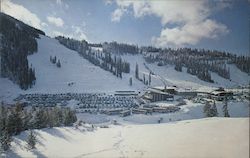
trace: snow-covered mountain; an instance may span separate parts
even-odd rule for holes
[[[249,98],[245,92],[250,82],[248,67],[244,61],[250,61],[250,59],[238,61],[237,55],[234,62],[229,54],[227,58],[223,58],[223,65],[213,61],[209,64],[210,57],[214,52],[205,54],[199,53],[207,58],[196,57],[198,51],[192,52],[192,58],[185,64],[181,64],[191,55],[183,49],[174,53],[169,48],[168,52],[160,51],[150,52],[150,49],[126,44],[119,44],[115,42],[100,44],[92,44],[85,41],[79,41],[63,37],[52,38],[47,36],[41,31],[33,28],[7,15],[0,13],[0,23],[4,19],[5,24],[0,26],[0,105],[1,141],[1,147],[5,146],[6,152],[0,151],[0,157],[117,157],[235,157],[249,157],[249,129],[247,125],[249,121]],[[206,92],[211,91],[219,87],[230,88],[230,94],[235,91],[234,97],[227,100],[226,93],[224,102],[217,101],[215,96],[204,93],[195,97],[183,96],[179,93],[174,93],[170,95],[155,89],[159,87],[166,87],[171,85],[179,92]],[[130,94],[121,94],[117,96],[118,91],[132,92]],[[212,60],[216,60],[222,53],[217,52]],[[204,58],[204,62],[191,63]],[[16,102],[12,109],[8,103]],[[33,147],[28,150],[27,141]],[[158,52],[158,56],[147,59],[147,55],[154,57]],[[146,101],[152,95],[152,102]],[[95,93],[106,93],[100,95]],[[9,144],[12,145],[8,151]],[[210,69],[205,67],[210,65]],[[157,94],[155,98],[153,92]],[[140,103],[145,101],[145,105]],[[184,51],[186,55],[182,56]]]
[[[145,60],[141,54],[135,55],[121,55],[121,58],[129,62],[131,69],[129,74],[124,74],[122,79],[116,77],[110,73],[92,64],[81,56],[75,51],[73,51],[60,44],[57,40],[40,34],[40,39],[37,39],[38,47],[37,53],[28,56],[28,62],[35,70],[36,78],[36,82],[34,86],[27,90],[22,90],[16,85],[5,78],[0,78],[0,91],[1,99],[12,98],[16,97],[20,93],[65,93],[70,92],[74,93],[91,92],[98,92],[111,93],[118,90],[142,90],[147,87],[141,82],[135,79],[135,68],[136,62],[139,66],[139,75],[142,79],[144,73],[147,77],[150,69],[156,74],[152,76],[152,82],[151,86],[164,86],[165,83],[170,86],[175,85],[182,88],[204,89],[210,89],[214,87],[234,87],[240,85],[244,85],[248,83],[247,79],[249,78],[247,74],[242,72],[233,65],[230,65],[232,73],[232,77],[231,81],[224,79],[213,72],[212,77],[215,83],[210,83],[202,81],[195,76],[189,74],[184,71],[180,72],[175,71],[173,66],[162,66],[160,67],[155,64],[146,64],[149,69],[145,67]],[[60,68],[50,62],[50,57],[54,57],[55,56],[60,60],[61,64]],[[133,77],[133,85],[129,86],[129,78]]]
[[[233,64],[229,65],[232,76],[230,80],[222,78],[215,73],[212,73],[212,78],[216,83],[209,83],[201,80],[194,76],[187,73],[185,68],[183,72],[177,72],[174,67],[169,65],[160,67],[155,64],[147,64],[142,54],[133,55],[129,54],[120,55],[120,57],[130,63],[130,73],[128,74],[124,73],[122,79],[116,77],[110,73],[92,64],[81,56],[75,51],[69,49],[60,44],[57,40],[41,35],[39,40],[38,38],[38,53],[28,56],[29,63],[32,64],[36,71],[36,76],[37,78],[36,85],[27,92],[49,92],[53,93],[68,92],[113,92],[117,90],[142,90],[147,87],[141,82],[135,79],[135,68],[137,63],[139,67],[139,75],[141,79],[145,73],[147,79],[150,70],[156,74],[152,76],[152,82],[151,86],[163,86],[166,84],[170,86],[175,85],[181,88],[189,88],[198,89],[218,87],[225,87],[227,88],[245,85],[249,84],[249,77],[246,73],[242,72]],[[49,61],[50,56],[56,56],[61,62],[61,68],[58,68]],[[129,78],[133,77],[133,85],[129,86]],[[71,86],[67,85],[72,82]]]
[[[34,67],[36,75],[36,84],[32,88],[25,91],[20,89],[19,87],[5,78],[0,79],[1,88],[0,93],[2,95],[11,95],[21,93],[56,93],[79,92],[112,92],[116,90],[134,90],[139,89],[143,87],[143,85],[139,83],[134,85],[133,87],[129,86],[129,81],[128,76],[121,79],[118,78],[105,71],[100,68],[93,65],[83,58],[79,56],[77,52],[68,49],[59,43],[57,40],[41,35],[39,40],[37,38],[38,48],[38,52],[32,55],[28,56],[29,65],[33,65],[31,66]],[[61,68],[59,68],[55,65],[50,62],[50,56],[56,56],[60,60],[61,64]]]
[[[142,88],[143,84],[136,84],[136,86],[129,86],[129,76],[125,76],[122,80],[112,75],[108,72],[101,69],[102,68],[97,67],[82,57],[76,52],[69,49],[60,44],[57,40],[47,37],[41,35],[41,39],[38,39],[38,53],[35,54],[28,57],[29,63],[35,67],[37,80],[36,84],[33,88],[28,91],[33,92],[47,92],[51,93],[74,92],[112,92],[116,90],[134,90]],[[50,56],[56,56],[61,63],[61,67],[59,68],[50,62]]]
[[[249,77],[246,73],[242,72],[233,64],[228,65],[230,68],[231,74],[231,80],[225,79],[212,72],[211,73],[212,79],[216,82],[210,83],[203,81],[192,75],[187,73],[185,67],[182,72],[177,72],[172,65],[159,66],[155,63],[147,64],[142,54],[123,54],[117,55],[130,64],[130,73],[123,73],[122,79],[117,77],[86,60],[75,51],[69,49],[64,46],[56,39],[45,36],[44,33],[39,30],[34,29],[39,35],[39,37],[31,37],[36,39],[37,44],[33,43],[37,47],[33,50],[37,53],[28,53],[28,62],[27,66],[28,66],[34,69],[36,78],[35,83],[32,87],[26,90],[20,89],[16,84],[15,79],[12,83],[8,78],[0,78],[0,100],[11,100],[16,97],[21,93],[88,93],[95,92],[112,93],[119,90],[125,90],[142,91],[148,87],[140,81],[135,78],[135,70],[136,64],[138,64],[139,70],[139,78],[143,79],[143,75],[147,80],[150,71],[155,73],[151,77],[152,82],[150,86],[176,86],[179,88],[201,90],[210,90],[216,87],[224,87],[228,88],[246,85],[249,83]],[[27,25],[15,19],[8,17],[9,20],[17,24],[12,28],[21,31]],[[58,67],[49,60],[55,56],[61,62],[61,67]],[[102,52],[103,48],[97,48],[93,47],[92,50]],[[129,81],[132,77],[133,84],[131,86]],[[32,27],[26,27],[30,30],[33,31]],[[1,17],[8,16],[3,14]]]

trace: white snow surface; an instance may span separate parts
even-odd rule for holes
[[[245,86],[249,83],[250,79],[249,75],[248,75],[240,70],[234,65],[229,65],[231,74],[231,81],[223,78],[221,77],[217,74],[212,72],[211,76],[214,81],[214,83],[209,83],[201,80],[197,78],[198,77],[187,73],[187,69],[183,67],[183,72],[178,72],[173,68],[175,67],[170,65],[162,66],[158,66],[155,64],[148,64],[148,67],[156,74],[163,79],[168,86],[172,86],[174,85],[180,88],[197,90],[198,91],[210,91],[214,89],[219,87],[230,88],[234,88],[238,86]]]
[[[70,92],[112,92],[116,90],[129,90],[134,89],[129,86],[129,80],[123,79],[123,80],[116,77],[109,72],[105,71],[100,68],[95,66],[83,58],[76,52],[68,49],[59,43],[57,40],[42,36],[38,41],[38,52],[28,57],[30,63],[35,67],[37,80],[35,86],[28,91],[33,92],[42,92],[46,93],[51,92],[51,93]],[[58,68],[48,60],[50,56],[56,56],[61,62],[61,68]],[[73,86],[68,86],[68,83],[73,83]]]
[[[132,86],[129,85],[129,81],[130,75],[123,75],[123,79],[118,78],[109,72],[105,71],[98,67],[93,65],[88,61],[82,57],[75,51],[69,49],[62,45],[55,39],[40,35],[40,39],[37,39],[38,45],[38,52],[28,56],[28,61],[30,66],[31,64],[34,69],[35,67],[36,80],[36,84],[32,88],[25,91],[20,89],[19,87],[7,79],[5,78],[0,78],[0,99],[3,100],[10,101],[15,98],[21,93],[69,93],[67,92],[76,93],[87,93],[96,92],[94,93],[103,92],[107,93],[112,92],[118,90],[140,90],[145,86],[140,82],[135,80],[135,84]],[[59,58],[61,64],[61,68],[59,68],[54,64],[50,63],[50,56],[52,57],[56,56],[58,61]],[[67,84],[71,84],[70,86]]]
[[[86,127],[76,129],[73,127],[61,127],[48,129],[36,130],[34,131],[37,136],[37,142],[36,149],[32,150],[27,150],[27,144],[25,140],[27,137],[27,131],[23,132],[19,135],[14,137],[11,149],[6,155],[7,158],[24,157],[47,157],[51,158],[58,157],[72,157],[76,158],[93,157],[97,158],[108,157],[177,157],[189,158],[192,157],[204,157],[202,158],[219,157],[233,158],[237,157],[244,158],[249,158],[249,118],[206,118],[208,119],[203,119],[175,122],[177,123],[137,125],[113,125],[108,128],[98,128],[93,131],[86,130]]]

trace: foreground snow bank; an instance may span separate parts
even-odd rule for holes
[[[12,151],[9,152],[7,157],[228,157],[226,158],[234,157],[249,158],[249,118],[210,118],[208,119],[203,119],[177,122],[172,124],[129,125],[121,126],[114,126],[110,128],[100,128],[91,132],[74,129],[73,127],[57,128],[38,130],[35,131],[38,139],[37,149],[33,151],[27,151],[25,147],[26,144],[24,140],[26,133],[24,132],[19,136],[14,138],[14,142],[12,144]]]

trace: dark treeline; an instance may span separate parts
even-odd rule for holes
[[[140,81],[145,85],[151,85],[151,75],[153,74],[147,65],[144,63],[145,68],[149,70],[149,74],[147,76],[144,72],[143,75],[142,79],[139,74],[139,66],[136,62],[135,71],[135,78]]]
[[[90,47],[89,50],[86,51],[86,53],[81,53],[82,56],[93,64],[100,67],[101,68],[106,71],[108,71],[112,73],[114,75],[118,77],[122,78],[122,73],[129,73],[130,71],[130,64],[122,59],[121,57],[117,57],[116,55],[112,57],[112,54],[108,52],[104,53],[103,53],[99,51],[92,50]]]
[[[21,89],[27,89],[31,87],[35,84],[36,77],[35,76],[35,71],[30,64],[30,67],[28,64],[27,56],[37,51],[37,45],[36,38],[39,38],[39,34],[45,35],[43,31],[38,30],[27,25],[22,22],[15,19],[3,13],[0,13],[0,34],[2,34],[0,39],[1,45],[0,50],[1,48],[0,54],[1,58],[1,76],[9,78],[10,80],[19,85]]]
[[[250,57],[240,56],[236,56],[235,54],[232,58],[232,63],[233,63],[242,71],[248,73],[250,73]]]
[[[10,138],[11,136],[20,134],[20,132],[27,130],[34,129],[38,129],[50,127],[71,126],[77,120],[75,112],[70,109],[71,108],[57,107],[31,107],[30,109],[26,108],[25,108],[21,105],[17,103],[15,106],[6,106],[2,104],[0,106],[0,142],[2,147],[7,147],[3,150],[8,149],[8,143],[9,145],[11,140]]]
[[[159,48],[158,48],[151,46],[143,46],[142,48],[141,46],[141,51],[144,52],[153,52],[151,53],[159,52],[163,49]]]
[[[84,40],[80,41],[70,38],[68,38],[61,36],[59,36],[55,38],[61,43],[61,44],[70,49],[76,51],[81,54],[87,53],[86,52],[88,49],[88,42]]]
[[[103,51],[106,52],[112,53],[115,54],[137,54],[139,53],[139,49],[138,46],[134,45],[127,44],[114,42],[109,42],[111,43],[105,42],[103,45]]]
[[[97,43],[88,43],[88,46],[93,47],[102,47],[102,44],[100,43],[95,44]]]
[[[130,71],[130,63],[129,63],[125,61],[123,61],[121,57],[117,57],[116,54],[113,58],[111,54],[112,53],[104,53],[105,54],[104,57],[101,55],[101,58],[103,62],[102,61],[101,67],[106,70],[109,71],[118,77],[122,78],[122,73],[129,73]]]
[[[82,42],[75,40],[67,38],[62,37],[58,37],[59,41],[67,47],[77,51],[92,63],[98,66],[107,71],[109,71],[118,77],[122,77],[122,73],[129,73],[130,69],[129,63],[118,58],[113,54],[132,54],[145,53],[145,60],[148,62],[157,62],[157,66],[162,66],[166,64],[170,64],[175,66],[175,70],[181,72],[183,67],[187,67],[187,73],[197,76],[200,79],[207,82],[214,82],[211,77],[211,72],[217,73],[220,76],[226,79],[230,79],[230,70],[227,64],[234,63],[242,72],[250,73],[250,57],[238,56],[229,53],[212,50],[199,49],[183,48],[176,49],[166,48],[165,49],[152,47],[153,46],[143,47],[139,48],[138,46],[114,42],[99,44],[88,44],[86,41]],[[96,47],[103,48],[103,53],[98,51],[92,51],[90,47]]]
[[[93,64],[105,70],[110,72],[116,76],[122,78],[122,73],[129,73],[130,71],[130,64],[127,62],[121,59],[121,57],[113,56],[112,58],[112,54],[109,52],[105,52],[103,53],[97,50],[95,50],[91,49],[91,46],[98,47],[101,45],[99,44],[88,44],[88,42],[84,41],[78,41],[73,39],[67,38],[60,36],[59,36],[55,38],[62,44],[68,48],[76,51],[82,56]]]
[[[156,49],[158,48],[153,49],[152,47],[144,47],[144,52],[146,52],[145,58],[147,62],[158,62],[158,66],[161,66],[165,64],[170,64],[175,65],[175,70],[178,71],[182,71],[182,67],[186,67],[187,68],[187,72],[193,75],[195,75],[202,80],[209,82],[214,82],[212,81],[210,72],[214,72],[218,74],[220,76],[227,79],[230,79],[230,71],[228,67],[227,68],[227,63],[236,63],[236,58],[231,54],[223,52],[200,49],[183,48],[177,49],[169,49],[171,48],[163,49]],[[243,67],[239,69],[243,70],[241,71],[247,72],[247,70],[245,70],[247,66],[250,62],[245,60],[250,59],[247,57],[244,58],[245,63],[243,63],[243,58],[239,59],[239,63],[237,67]]]

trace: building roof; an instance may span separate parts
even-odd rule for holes
[[[164,87],[160,86],[156,86],[158,87],[152,87],[152,89],[161,90],[168,89],[166,90],[171,89],[177,90],[176,89],[178,88],[174,86],[162,86]]]
[[[156,89],[150,88],[149,91],[155,93],[166,95],[170,95],[170,94],[166,92],[162,92],[162,91]]]
[[[220,94],[224,94],[227,93],[225,94],[231,93],[233,92],[223,91],[213,91],[210,93],[214,95]]]

